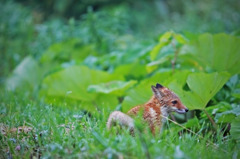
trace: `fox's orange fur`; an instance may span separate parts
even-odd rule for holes
[[[109,128],[111,128],[112,124],[116,122],[117,122],[121,125],[130,128],[130,130],[134,130],[134,121],[131,117],[135,116],[139,113],[142,108],[143,112],[143,119],[148,123],[152,133],[155,134],[156,130],[160,131],[162,124],[166,121],[164,120],[166,119],[161,116],[167,117],[169,113],[174,111],[180,113],[184,113],[188,111],[188,110],[182,103],[177,95],[167,88],[159,84],[155,85],[157,86],[152,86],[153,95],[148,102],[141,106],[136,106],[129,110],[127,114],[125,114],[119,111],[115,111],[111,113],[108,119],[107,126]]]

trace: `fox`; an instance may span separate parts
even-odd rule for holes
[[[176,112],[180,114],[183,114],[188,112],[189,111],[187,107],[183,105],[183,104],[180,99],[176,94],[166,87],[158,83],[157,82],[156,86],[151,86],[151,87],[153,94],[149,101],[142,105],[139,105],[132,108],[126,114],[119,111],[114,111],[110,114],[108,119],[107,122],[107,129],[109,130],[113,125],[117,123],[121,126],[127,127],[130,131],[132,133],[134,133],[134,120],[133,118],[137,116],[141,111],[142,113],[142,117],[144,122],[148,124],[152,134],[155,135],[157,130],[160,133],[161,128],[166,121],[166,117],[172,112]]]

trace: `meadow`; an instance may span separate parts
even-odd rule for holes
[[[240,65],[240,39],[239,22],[240,16],[238,2],[233,0],[228,3],[214,0],[207,3],[191,1],[148,1],[132,2],[128,0],[102,3],[95,1],[74,4],[70,1],[52,2],[27,1],[22,2],[17,1],[4,1],[0,6],[1,13],[0,42],[0,158],[149,158],[174,158],[178,159],[193,158],[230,158],[237,159],[240,155]],[[175,92],[190,111],[185,114],[173,113],[168,119],[164,126],[162,131],[154,136],[140,118],[135,120],[135,136],[118,125],[109,130],[105,127],[109,114],[116,109],[125,113],[134,106],[147,102],[152,95],[151,86],[160,83]]]

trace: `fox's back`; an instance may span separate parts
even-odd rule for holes
[[[152,132],[154,133],[155,129],[155,127],[159,127],[160,128],[162,124],[161,107],[161,105],[159,101],[153,96],[147,103],[141,106],[136,106],[129,110],[127,114],[133,117],[137,115],[142,114],[143,119],[148,122],[149,125]]]

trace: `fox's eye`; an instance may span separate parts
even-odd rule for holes
[[[175,101],[172,101],[172,104],[177,104],[177,100],[173,100]]]

